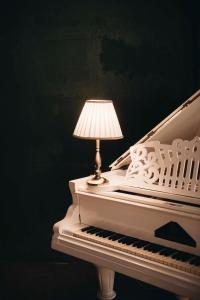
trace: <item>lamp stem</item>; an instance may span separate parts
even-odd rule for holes
[[[97,139],[96,142],[96,148],[95,165],[95,173],[93,177],[87,181],[87,184],[93,186],[102,185],[100,184],[108,183],[108,180],[105,178],[101,176],[101,164],[100,147],[100,139]]]
[[[95,164],[96,169],[95,172],[95,179],[100,179],[101,175],[101,163],[100,148],[100,139],[97,139],[96,142],[96,149]]]

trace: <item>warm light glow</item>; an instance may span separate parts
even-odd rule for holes
[[[87,139],[101,139],[103,140],[110,139],[108,140],[124,138],[123,137],[121,130],[115,110],[113,104],[112,100],[104,100],[92,99],[86,101],[82,110],[81,114],[79,118],[73,134],[75,137]]]

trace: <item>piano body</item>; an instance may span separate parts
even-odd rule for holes
[[[52,240],[52,248],[87,261],[93,263],[97,268],[99,279],[99,286],[98,297],[103,300],[116,298],[113,288],[115,271],[166,290],[176,294],[178,299],[189,299],[196,300],[200,299],[200,137],[200,89],[176,110],[137,143],[115,161],[111,166],[111,170],[103,174],[109,181],[108,183],[97,187],[88,186],[86,182],[88,177],[70,181],[69,185],[73,200],[64,219],[54,225],[54,234]]]

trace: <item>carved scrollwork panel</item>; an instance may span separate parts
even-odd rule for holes
[[[199,193],[200,189],[200,137],[196,137],[190,141],[178,139],[174,140],[171,145],[166,144],[162,144],[158,141],[152,141],[141,144],[137,144],[131,147],[130,148],[131,162],[127,170],[126,178],[129,183],[137,184],[137,186],[150,186],[158,190],[169,190],[172,192],[178,192],[182,194],[194,194]]]

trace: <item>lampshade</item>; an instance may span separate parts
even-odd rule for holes
[[[123,137],[119,123],[113,104],[112,100],[87,100],[85,103],[79,118],[73,134],[76,137],[86,139],[96,139],[104,140],[109,139],[107,140],[118,139],[123,138]]]

